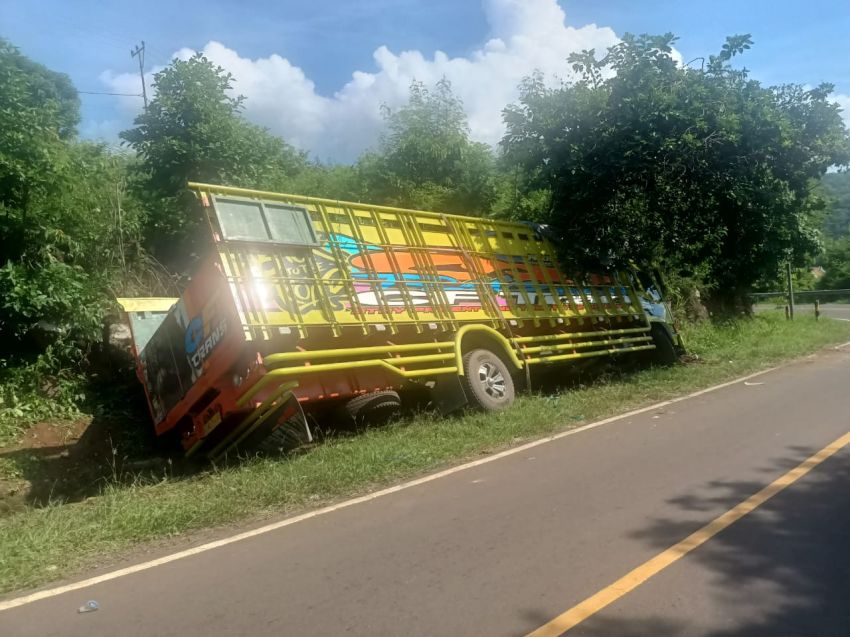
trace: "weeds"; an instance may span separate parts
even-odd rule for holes
[[[24,366],[13,367],[0,360],[0,446],[12,440],[27,426],[36,422],[78,418],[84,415],[80,407],[86,398],[85,389],[87,380],[83,374],[71,371],[57,371],[48,354],[39,357],[36,361]]]

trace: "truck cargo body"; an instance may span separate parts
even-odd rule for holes
[[[470,378],[457,388],[468,372],[466,356],[475,349],[491,353],[494,368],[525,378],[535,366],[652,350],[662,338],[679,345],[665,304],[634,271],[580,276],[565,273],[557,261],[555,247],[534,226],[521,223],[416,211],[192,183],[209,221],[212,248],[179,300],[157,319],[127,301],[136,339],[138,374],[145,388],[157,433],[178,435],[186,451],[216,455],[258,429],[269,430],[301,408],[308,414],[371,392],[403,389],[410,382],[428,386],[439,403],[442,394],[470,399]],[[140,339],[136,325],[144,317],[162,321],[152,336]]]

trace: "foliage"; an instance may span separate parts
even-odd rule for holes
[[[507,133],[502,143],[508,161],[522,166],[536,177],[529,186],[552,190],[551,206],[538,219],[550,223],[560,236],[575,239],[562,242],[568,257],[582,264],[620,262],[630,259],[665,262],[667,267],[687,273],[705,269],[712,308],[718,313],[740,310],[753,283],[772,274],[789,256],[801,267],[818,246],[814,214],[823,207],[822,199],[811,192],[812,182],[823,176],[829,166],[848,162],[850,144],[837,106],[828,100],[832,87],[826,84],[810,90],[794,85],[766,88],[729,64],[732,57],[751,47],[750,36],[729,37],[721,52],[698,68],[678,65],[671,56],[673,35],[626,37],[599,60],[591,50],[569,58],[581,80],[550,90],[537,75],[522,84],[520,102],[504,110]]]
[[[132,128],[121,133],[121,137],[138,154],[140,161],[139,197],[147,201],[150,212],[146,233],[147,246],[169,266],[178,271],[184,270],[188,262],[184,256],[195,248],[192,239],[202,220],[186,186],[189,181],[234,184],[250,188],[271,189],[304,168],[306,158],[281,139],[270,134],[267,130],[247,122],[240,115],[244,99],[232,93],[234,77],[199,54],[187,60],[174,59],[170,65],[154,76],[153,87],[155,94],[146,111],[137,117]]]
[[[92,342],[99,340],[103,318],[111,305],[108,299],[121,293],[152,288],[151,277],[138,242],[145,216],[142,207],[127,193],[126,158],[112,154],[104,147],[88,143],[66,142],[60,150],[67,160],[51,174],[55,190],[31,198],[27,209],[6,208],[0,222],[0,247],[6,260],[0,267],[0,335],[4,336],[0,356],[14,356],[29,360],[43,349],[45,342],[55,344],[57,354],[64,352],[68,361],[80,362]]]
[[[823,230],[827,238],[836,238],[850,234],[850,171],[826,174],[820,184],[820,192],[828,202],[828,213],[824,221]]]
[[[493,216],[523,221],[544,219],[552,204],[552,192],[550,188],[542,186],[538,170],[529,171],[519,164],[512,164],[503,156],[498,163],[496,179],[496,194],[492,212]]]
[[[850,233],[839,238],[827,240],[824,252],[820,258],[820,265],[825,269],[825,275],[818,282],[818,289],[850,289]]]
[[[64,357],[57,359],[51,345],[35,361],[27,364],[9,364],[5,361],[0,361],[0,446],[14,439],[25,426],[38,422],[74,418],[82,416],[80,405],[85,399],[86,377],[68,368],[64,363]]]
[[[100,145],[75,141],[73,129],[79,117],[77,95],[68,79],[28,60],[7,42],[0,41],[0,272],[0,381],[4,387],[4,409],[23,410],[26,396],[34,397],[45,389],[40,382],[14,383],[16,365],[28,379],[37,372],[47,378],[50,369],[54,379],[66,373],[75,374],[84,367],[91,345],[101,337],[103,318],[118,292],[145,286],[146,261],[137,241],[146,217],[139,203],[128,194],[127,169],[132,160]]]
[[[312,162],[292,177],[287,178],[280,185],[280,189],[288,192],[338,200],[355,201],[362,200],[363,192],[361,177],[356,167],[349,165],[325,165],[318,162]]]
[[[5,40],[0,39],[0,212],[7,208],[21,209],[25,214],[33,198],[57,189],[51,177],[56,170],[61,169],[66,159],[62,151],[62,140],[72,135],[79,116],[79,105],[77,95],[67,76],[53,72],[31,61]]]
[[[488,146],[470,140],[468,127],[461,100],[453,94],[449,80],[441,79],[431,91],[423,83],[414,81],[410,87],[408,103],[395,112],[385,108],[387,130],[377,151],[365,154],[358,162],[358,171],[363,181],[363,195],[368,200],[406,207],[478,215],[488,213],[495,198],[493,175],[494,161]]]

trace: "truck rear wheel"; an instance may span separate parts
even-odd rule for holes
[[[475,349],[466,353],[463,357],[464,376],[463,382],[470,404],[485,411],[497,411],[507,408],[515,399],[515,387],[509,368],[502,359],[491,351],[484,349]]]
[[[399,394],[392,390],[384,390],[367,393],[356,397],[347,402],[345,408],[351,419],[357,422],[367,419],[371,420],[390,417],[401,408],[401,400]]]

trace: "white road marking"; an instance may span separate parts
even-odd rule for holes
[[[543,438],[473,461],[426,476],[279,521],[225,538],[180,551],[163,557],[133,565],[107,573],[64,585],[34,592],[30,594],[0,602],[0,611],[7,610],[147,570],[277,530],[307,520],[339,510],[367,502],[507,457],[524,452],[535,447],[608,424],[642,414],[697,397],[764,375],[793,363],[793,361],[770,368],[676,398],[664,401]],[[850,346],[848,342],[834,347],[835,350]]]

